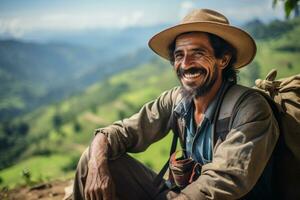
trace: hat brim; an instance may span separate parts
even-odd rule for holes
[[[229,43],[236,49],[237,53],[237,58],[234,67],[237,69],[242,67],[250,63],[254,59],[256,52],[256,46],[255,42],[251,36],[246,32],[236,27],[219,23],[211,22],[191,22],[193,23],[181,24],[177,25],[164,30],[159,33],[155,35],[150,39],[148,44],[151,49],[157,54],[165,59],[170,60],[169,53],[169,45],[175,40],[177,36],[183,33],[190,32],[200,31],[201,32],[206,32],[214,34],[222,38]]]

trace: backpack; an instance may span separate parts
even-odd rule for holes
[[[265,96],[272,108],[279,124],[280,130],[280,136],[276,147],[274,151],[274,160],[273,177],[274,191],[276,191],[277,197],[279,199],[300,199],[300,74],[279,80],[275,80],[277,74],[276,70],[271,70],[264,81],[259,79],[255,81],[256,87]]]
[[[235,107],[244,96],[253,91],[261,93],[266,99],[271,107],[280,127],[280,135],[277,144],[273,153],[274,161],[274,165],[271,185],[276,193],[274,196],[278,199],[300,199],[300,74],[279,80],[275,80],[277,74],[277,70],[271,70],[264,81],[259,79],[255,81],[256,86],[252,88],[236,85],[232,86],[226,94],[217,110],[218,111],[214,133],[217,137],[225,138],[229,131]],[[177,143],[178,135],[174,133],[170,154],[171,155],[175,152]],[[167,162],[156,178],[154,182],[157,182],[165,173],[168,167],[168,162]]]
[[[233,86],[227,93],[223,99],[221,105],[216,123],[216,131],[217,137],[225,138],[230,129],[230,123],[235,109],[235,105],[238,105],[238,101],[245,95],[251,92],[259,92],[268,102],[277,120],[280,131],[280,135],[273,153],[274,165],[273,163],[272,181],[271,185],[274,199],[300,199],[300,74],[277,80],[275,80],[277,74],[277,70],[271,70],[266,77],[265,80],[257,79],[255,82],[255,87],[251,88],[240,86]]]

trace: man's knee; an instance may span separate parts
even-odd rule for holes
[[[87,174],[88,169],[89,153],[89,148],[87,148],[82,154],[78,163],[76,171],[79,175],[80,173],[80,177],[85,177]]]
[[[84,189],[87,175],[88,171],[89,152],[89,151],[88,147],[82,154],[78,163],[75,176],[73,188],[73,200],[81,199],[80,200],[84,199]]]

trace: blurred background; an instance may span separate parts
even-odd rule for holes
[[[144,103],[156,97],[163,91],[179,85],[169,63],[160,58],[149,50],[147,43],[150,37],[156,33],[176,23],[189,11],[194,8],[206,8],[215,9],[226,15],[232,24],[248,31],[257,40],[258,50],[256,58],[250,66],[240,71],[239,82],[252,87],[256,78],[264,78],[272,68],[278,69],[279,78],[297,74],[300,70],[300,23],[298,1],[254,0],[154,0],[150,1],[132,0],[72,0],[26,0],[22,1],[12,0],[0,0],[0,186],[11,188],[20,185],[30,185],[55,179],[66,180],[73,177],[75,168],[81,153],[89,144],[93,137],[93,130],[136,113]],[[133,155],[157,172],[167,159],[170,146],[171,134],[165,139],[153,145],[146,152]]]

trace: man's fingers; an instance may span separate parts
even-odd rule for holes
[[[96,200],[94,193],[95,192],[92,192],[88,195],[90,195],[90,200]]]
[[[92,199],[89,192],[87,190],[85,194],[85,199],[87,200],[91,200]]]
[[[92,170],[95,168],[92,168],[91,172],[89,172],[86,182],[85,193],[85,198],[88,200],[110,200],[115,199],[114,196],[114,192],[113,183],[110,175],[108,171],[109,170],[100,170],[96,172]]]
[[[106,180],[102,182],[102,186],[101,186],[103,198],[103,200],[111,200],[112,198],[111,193],[112,189],[109,183],[109,181],[107,178]]]
[[[102,194],[100,188],[98,187],[94,192],[96,200],[102,200]]]
[[[85,198],[86,200],[90,200],[89,190],[88,192],[87,187],[84,192]]]
[[[107,188],[102,190],[102,194],[103,200],[111,200],[109,193],[110,193],[109,189]]]
[[[85,193],[85,199],[88,200],[102,200],[101,193],[100,189],[89,189],[91,190],[87,190]]]
[[[102,192],[103,190],[103,200],[112,200],[116,199],[115,190],[114,184],[112,180],[107,180],[105,184],[102,186],[104,186]]]

